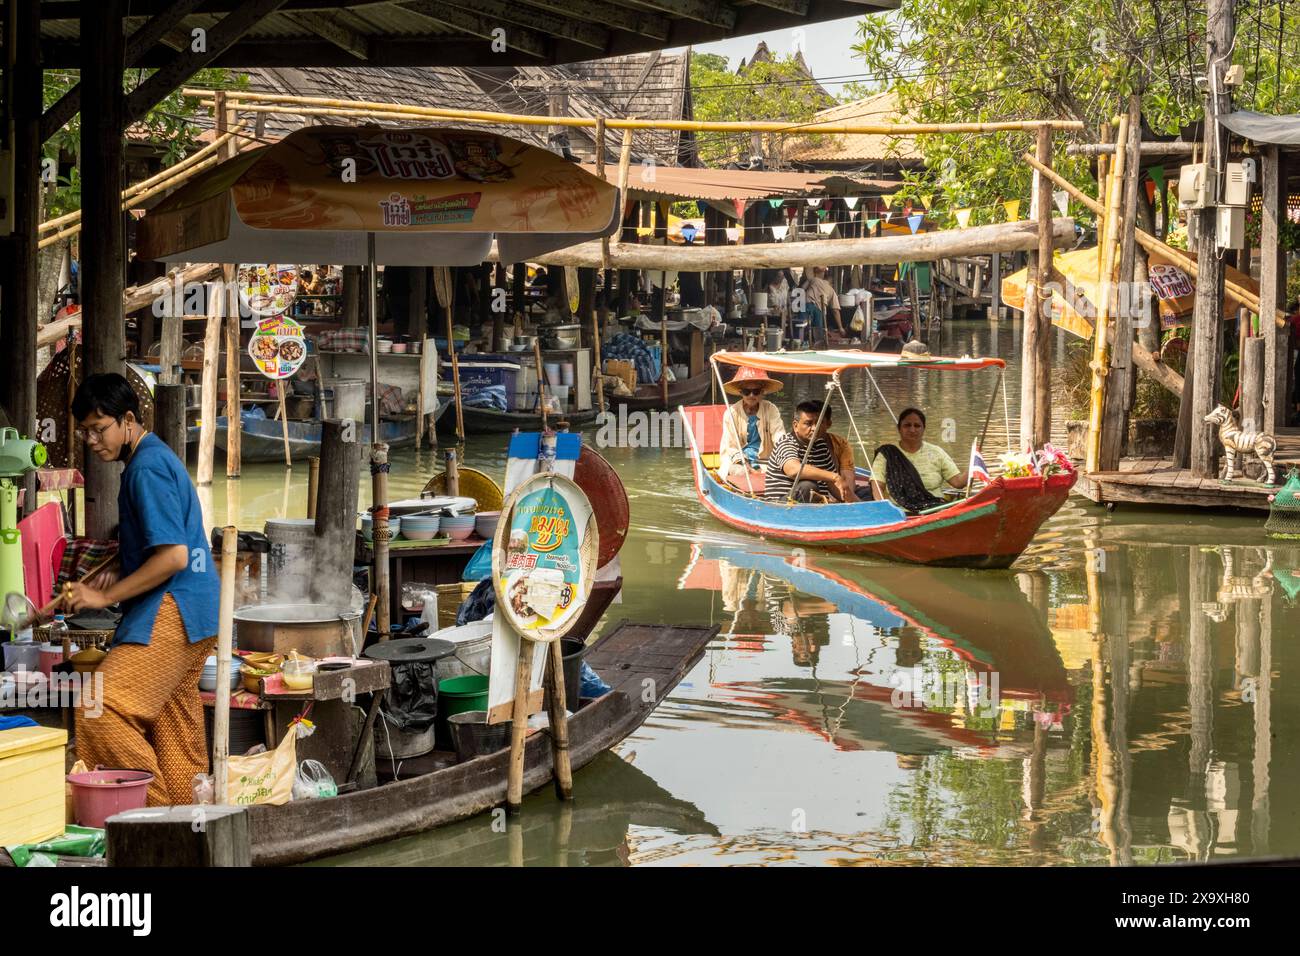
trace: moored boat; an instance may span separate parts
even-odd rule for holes
[[[1061,507],[1077,477],[1076,472],[1018,477],[997,477],[966,497],[911,515],[890,500],[822,504],[770,501],[728,485],[716,472],[726,405],[683,407],[697,495],[702,505],[718,520],[742,531],[782,541],[924,565],[1001,569],[1010,566],[1029,544],[1041,525]],[[840,370],[909,367],[936,370],[972,370],[1005,367],[1001,359],[955,359],[926,356],[912,361],[901,355],[847,351],[782,353],[716,353],[713,360],[768,371],[833,375],[836,388]]]
[[[711,382],[711,373],[706,370],[688,378],[668,383],[668,402],[664,402],[662,385],[655,383],[650,383],[638,386],[632,395],[621,396],[606,394],[607,405],[616,411],[619,406],[625,406],[631,411],[671,410],[683,405],[689,405],[702,400],[709,390]]]
[[[285,430],[279,421],[265,418],[251,419],[245,418],[241,430],[241,455],[244,462],[271,462],[284,460]],[[320,454],[322,428],[320,420],[289,420],[287,429],[290,454],[293,460],[303,460]],[[382,421],[380,425],[381,436],[392,448],[413,444],[416,436],[416,419],[412,416],[408,419]],[[227,448],[228,420],[224,415],[217,419],[214,445],[224,454]],[[370,425],[359,425],[360,441],[364,444],[370,443]],[[197,442],[201,426],[196,425],[187,429],[187,442]]]

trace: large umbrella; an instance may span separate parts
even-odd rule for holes
[[[1081,338],[1091,338],[1096,314],[1095,304],[1099,298],[1098,257],[1096,248],[1084,248],[1057,254],[1053,263],[1066,281],[1064,287],[1054,289],[1052,322]],[[1195,300],[1195,280],[1170,260],[1154,253],[1150,258],[1149,282],[1158,301],[1161,327],[1167,329],[1188,324]],[[1002,284],[1002,300],[1010,307],[1023,310],[1028,270],[1022,269],[1006,277]],[[1226,278],[1257,293],[1259,283],[1232,267],[1227,267]],[[1224,319],[1236,317],[1237,306],[1225,297],[1223,308]],[[1195,252],[1185,252],[1186,257],[1196,260]]]
[[[549,151],[485,131],[448,128],[401,129],[377,127],[316,126],[299,129],[278,142],[240,155],[202,174],[149,212],[140,223],[136,248],[141,257],[169,261],[246,263],[285,262],[366,265],[370,270],[371,435],[373,465],[381,465],[376,335],[375,264],[422,266],[475,265],[487,259],[494,240],[502,261],[522,261],[615,232],[621,222],[618,189]],[[376,483],[375,508],[386,506],[379,467],[372,467]],[[377,560],[382,587],[387,563]],[[377,556],[383,544],[376,535]]]

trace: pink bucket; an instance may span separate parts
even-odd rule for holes
[[[75,818],[80,826],[103,828],[108,817],[127,810],[142,808],[146,805],[148,787],[155,777],[146,771],[98,769],[91,772],[68,774],[67,779],[72,788]]]

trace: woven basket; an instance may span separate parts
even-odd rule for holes
[[[77,645],[79,649],[84,650],[91,648],[107,650],[112,641],[116,631],[112,629],[102,630],[82,630],[68,629],[67,634],[73,644]],[[51,624],[45,624],[34,627],[34,639],[39,642],[50,642]]]
[[[630,391],[634,392],[637,384],[637,376],[634,362],[614,359],[605,360],[604,367],[605,374],[616,376],[622,379]]]

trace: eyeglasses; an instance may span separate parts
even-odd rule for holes
[[[749,396],[754,396],[761,395],[764,390],[761,386],[756,388],[747,388],[741,390],[742,395]]]
[[[80,427],[75,430],[74,434],[79,441],[94,445],[102,442],[105,431],[115,425],[120,425],[120,420],[115,420],[111,423],[103,426]]]

